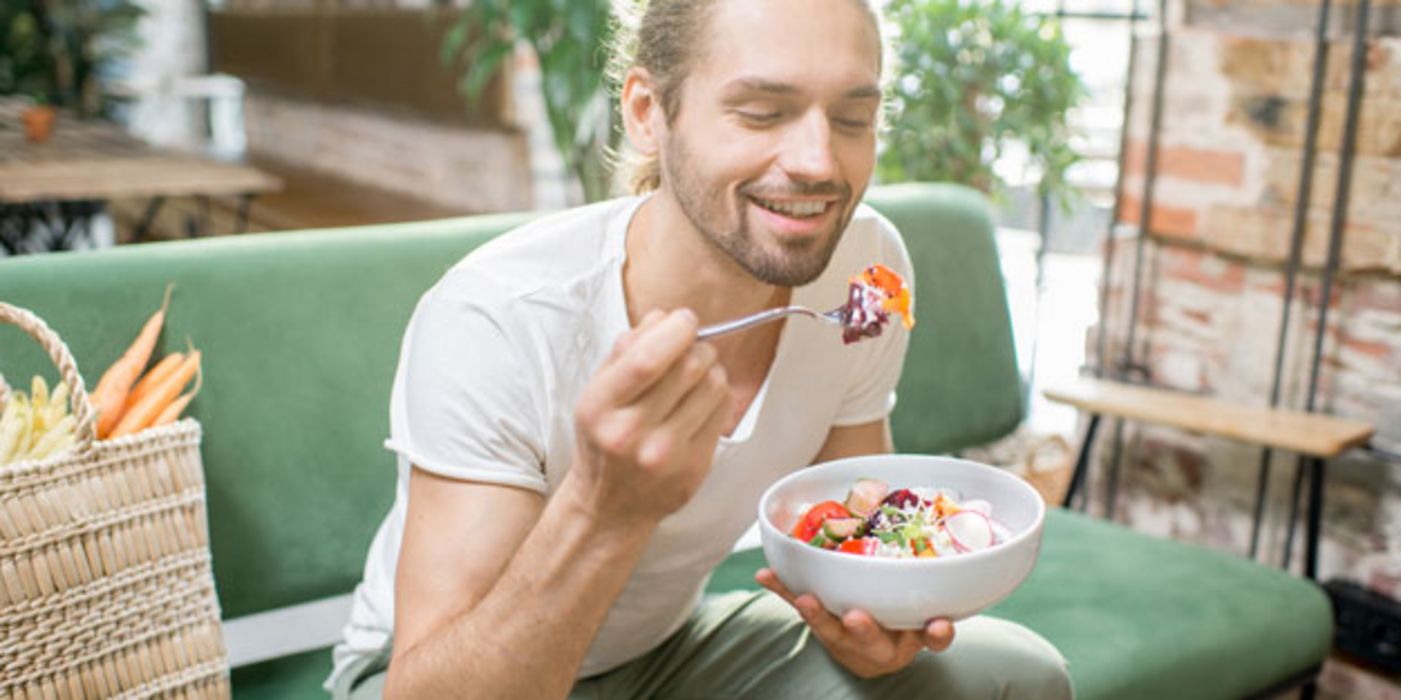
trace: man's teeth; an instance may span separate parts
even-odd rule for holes
[[[811,217],[822,213],[827,207],[829,203],[818,201],[792,202],[773,201],[755,198],[756,202],[765,208],[776,212],[796,217]]]

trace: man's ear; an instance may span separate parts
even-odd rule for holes
[[[645,156],[657,155],[662,136],[659,132],[666,127],[660,96],[650,74],[644,69],[635,66],[626,73],[622,90],[620,107],[627,136],[634,150]]]

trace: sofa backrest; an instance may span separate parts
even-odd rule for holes
[[[0,300],[32,309],[69,343],[89,384],[121,353],[159,301],[167,281],[177,285],[158,353],[184,348],[188,336],[204,353],[205,384],[190,413],[202,423],[214,570],[224,616],[229,618],[348,592],[360,578],[367,546],[393,495],[393,458],[382,446],[387,430],[387,400],[403,329],[416,300],[445,270],[476,246],[528,219],[528,215],[498,215],[399,225],[156,243],[98,251],[0,259]],[[977,194],[951,185],[915,185],[876,189],[868,199],[899,225],[909,243],[918,273],[918,320],[894,422],[899,449],[914,452],[948,451],[997,437],[1013,428],[1021,417],[1020,394],[1002,284],[985,204]],[[38,347],[14,328],[0,328],[0,369],[17,387],[35,372],[56,376]]]

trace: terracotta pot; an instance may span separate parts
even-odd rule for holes
[[[49,140],[56,118],[56,110],[49,106],[31,106],[21,111],[21,118],[24,124],[26,137],[30,142],[43,143]]]

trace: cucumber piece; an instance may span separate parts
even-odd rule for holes
[[[844,504],[853,514],[865,517],[871,514],[882,502],[889,492],[889,487],[885,482],[875,479],[860,479],[854,484],[849,493]]]
[[[857,536],[865,521],[861,518],[828,518],[823,525],[823,534],[830,539],[838,541]]]

